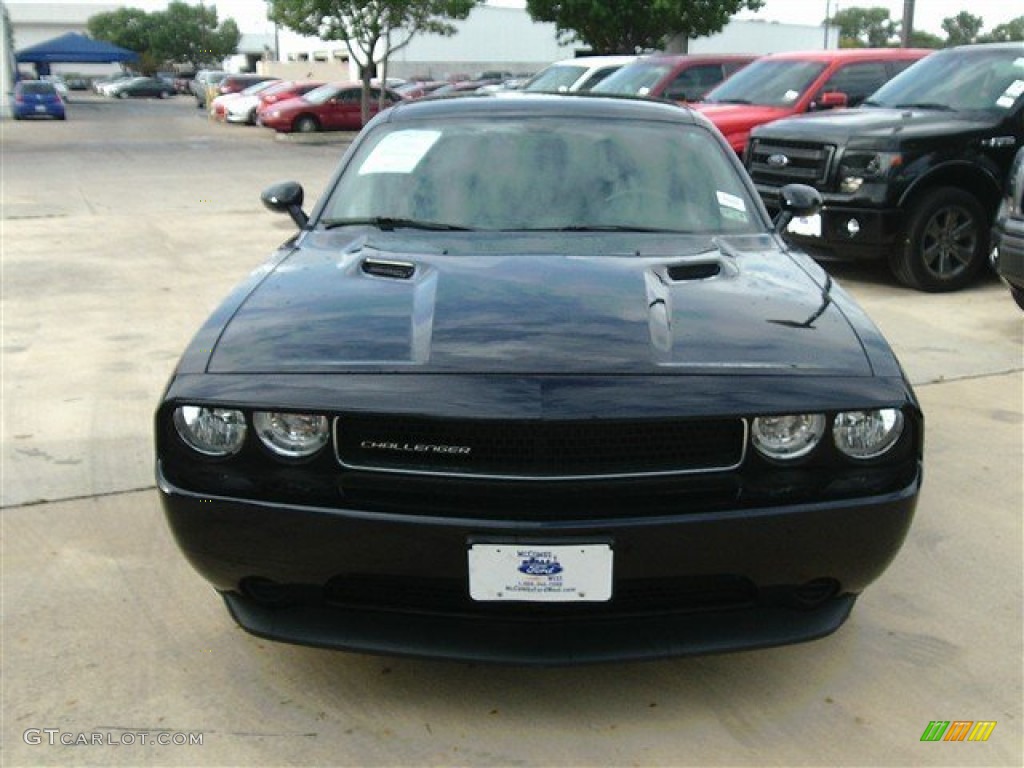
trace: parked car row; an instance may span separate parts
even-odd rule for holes
[[[812,185],[825,197],[821,213],[791,222],[784,236],[820,257],[887,259],[896,278],[909,287],[926,291],[958,290],[974,281],[993,248],[993,227],[1015,149],[1024,143],[1024,44],[1012,43],[932,51],[928,49],[848,49],[778,53],[761,57],[746,55],[672,55],[586,57],[552,63],[520,86],[524,92],[591,93],[686,102],[714,124],[745,163],[770,213],[778,213],[780,188],[791,182]],[[229,122],[261,125],[283,133],[362,128],[360,82],[285,84],[258,83],[230,97],[222,95],[213,104],[214,115]],[[371,115],[400,101],[510,88],[496,73],[493,81],[409,82],[385,90],[383,103],[376,85],[371,96]]]

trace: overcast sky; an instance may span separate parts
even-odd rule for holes
[[[956,15],[964,9],[984,20],[984,31],[989,31],[996,26],[1024,13],[1024,3],[1018,0],[936,0],[915,0],[915,28],[935,34],[942,34],[941,23],[944,18]],[[825,18],[827,6],[833,14],[837,8],[860,7],[884,7],[889,9],[892,20],[902,20],[903,0],[765,0],[764,8],[757,13],[743,12],[736,18],[755,18],[785,23],[806,24],[818,24]],[[265,3],[260,0],[212,0],[206,5],[216,5],[220,18],[233,17],[243,32],[263,32],[269,27],[266,18]],[[150,11],[166,7],[166,0],[126,0],[121,4]],[[517,7],[525,7],[525,0],[490,0],[490,4]],[[42,3],[51,0],[9,0],[13,3]],[[110,4],[112,0],[78,0],[79,2],[106,3]],[[186,0],[197,6],[199,0]]]

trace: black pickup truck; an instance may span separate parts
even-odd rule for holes
[[[1024,42],[954,47],[929,55],[879,89],[858,108],[785,119],[755,129],[745,152],[745,163],[768,209],[777,210],[779,191],[786,184],[799,182],[815,186],[826,202],[819,216],[791,221],[786,236],[817,256],[844,258],[887,258],[895,276],[902,284],[924,291],[952,291],[968,285],[987,261],[990,245],[990,232],[1016,150],[1024,143]]]

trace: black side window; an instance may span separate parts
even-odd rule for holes
[[[724,79],[722,68],[721,64],[712,64],[691,67],[678,74],[674,80],[666,87],[663,97],[668,99],[694,101],[699,99],[708,91]]]
[[[822,93],[835,92],[841,92],[846,94],[848,98],[848,106],[856,106],[870,95],[888,80],[889,76],[884,62],[865,62],[846,65],[831,76],[822,89]]]

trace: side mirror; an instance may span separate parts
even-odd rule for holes
[[[822,94],[816,99],[814,109],[819,110],[824,110],[847,107],[849,103],[847,93],[836,91],[834,92],[827,92]]]
[[[818,213],[823,205],[822,197],[816,189],[807,185],[799,184],[784,185],[780,191],[779,203],[780,211],[774,222],[775,231],[781,234],[789,223],[794,217],[807,217]]]
[[[308,221],[308,217],[302,209],[304,194],[302,186],[296,182],[288,182],[277,183],[265,189],[261,195],[261,200],[265,207],[272,211],[279,213],[288,213],[300,229],[305,227]]]

